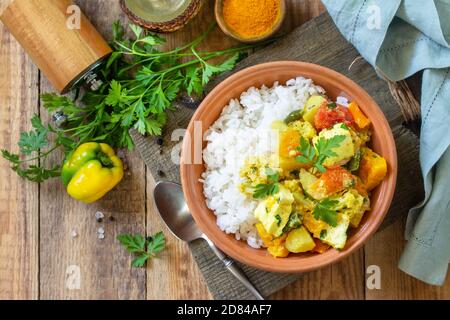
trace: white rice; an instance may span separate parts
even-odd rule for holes
[[[239,187],[242,182],[240,175],[240,170],[248,156],[255,156],[266,155],[274,152],[271,125],[276,120],[283,120],[292,112],[302,108],[307,100],[311,95],[325,93],[322,88],[313,84],[312,80],[300,77],[288,81],[286,85],[282,86],[277,83],[271,88],[264,87],[257,89],[253,87],[241,95],[240,100],[232,100],[224,109],[220,117],[205,134],[205,138],[208,144],[203,153],[206,169],[202,176],[207,206],[217,215],[217,223],[220,229],[229,234],[235,234],[236,239],[246,240],[249,246],[259,248],[262,244],[255,227],[257,221],[253,215],[257,202],[241,193]]]

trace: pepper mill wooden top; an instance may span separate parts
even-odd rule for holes
[[[70,0],[14,0],[4,11],[0,19],[26,51],[30,55],[34,62],[59,92],[65,93],[88,71],[109,55],[112,51],[108,44],[88,20],[80,11],[79,28],[70,27],[68,23],[70,16],[68,10],[74,3]]]

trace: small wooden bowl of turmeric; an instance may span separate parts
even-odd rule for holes
[[[271,37],[279,30],[284,20],[286,13],[286,5],[285,0],[216,0],[215,9],[216,20],[224,33],[233,38],[241,42],[248,43],[254,43],[259,42]]]

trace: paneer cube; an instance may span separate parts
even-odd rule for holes
[[[254,213],[255,217],[260,221],[266,231],[273,236],[278,237],[282,235],[283,229],[287,223],[291,214],[292,210],[292,205],[294,201],[294,198],[291,192],[284,186],[280,185],[278,193],[272,196],[267,197],[265,200],[260,202],[256,209]]]

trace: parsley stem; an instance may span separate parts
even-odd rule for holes
[[[57,149],[61,147],[60,145],[57,145],[48,151],[44,153],[39,153],[39,155],[33,158],[21,160],[17,161],[17,164],[19,164],[33,161],[43,159],[41,158],[45,158],[48,156]]]

